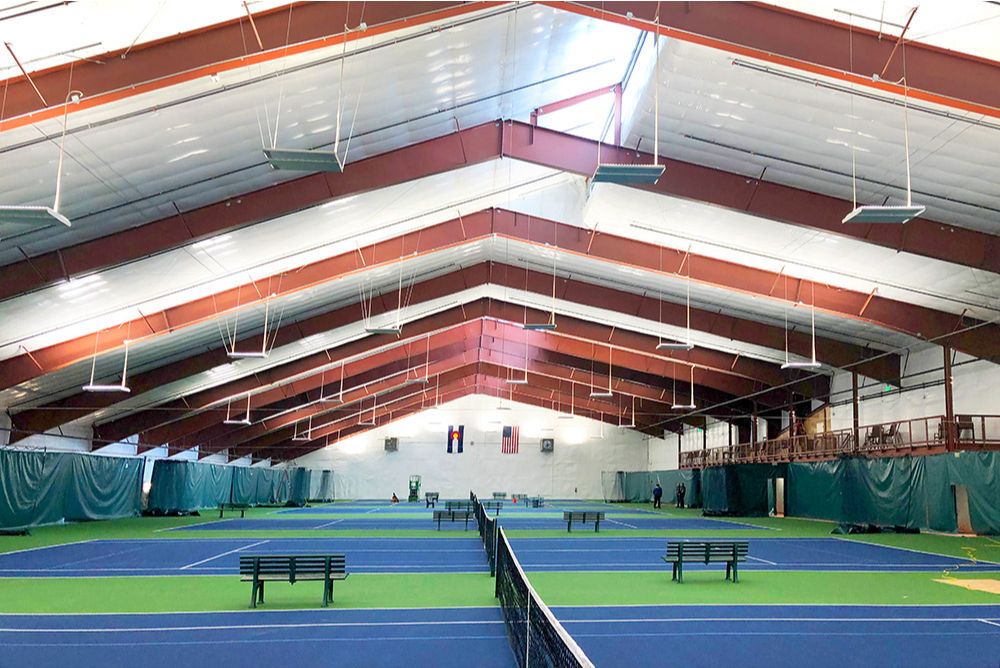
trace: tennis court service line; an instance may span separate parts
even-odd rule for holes
[[[341,622],[274,623],[256,624],[189,625],[183,626],[145,627],[99,627],[77,628],[22,628],[12,627],[0,628],[0,633],[34,633],[38,634],[53,633],[78,634],[97,633],[153,633],[176,632],[254,630],[319,628],[370,627],[457,626],[504,625],[503,619],[498,620],[423,620],[401,621]]]
[[[606,519],[606,522],[618,524],[634,529],[638,529],[639,527],[627,523],[619,520],[610,519]]]
[[[757,557],[751,555],[747,555],[747,559],[750,559],[770,565],[775,566],[780,565],[776,562],[775,562]]]
[[[977,621],[990,625],[998,627],[1000,627],[1000,623],[996,621],[994,621],[986,619],[977,619]]]
[[[267,543],[270,540],[263,540],[252,544],[239,547],[220,554],[215,555],[180,567],[179,570],[186,570],[217,559],[254,547]]]

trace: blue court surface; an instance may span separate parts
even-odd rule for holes
[[[563,607],[552,610],[596,666],[624,666],[642,668],[717,666],[838,668],[842,666],[866,666],[912,668],[996,668],[1000,663],[1000,606],[700,606]]]
[[[477,532],[467,537],[415,538],[319,538],[267,539],[250,538],[97,540],[53,546],[0,555],[0,577],[80,577],[130,575],[227,575],[237,573],[239,553],[346,553],[348,570],[359,573],[456,572],[485,572],[489,567]],[[930,571],[940,571],[960,566],[963,571],[996,571],[999,565],[986,562],[974,563],[961,559],[834,538],[796,539],[750,539],[750,557],[743,570]],[[577,539],[570,538],[514,538],[511,543],[525,571],[668,571],[661,559],[666,541],[662,538],[632,538],[622,537]],[[692,561],[687,569],[719,568],[718,564],[708,567]]]
[[[960,565],[962,571],[975,570],[995,571],[1000,565],[981,561],[976,563],[963,559],[836,538],[748,538],[749,548],[748,561],[739,568],[749,570],[915,571],[930,571],[950,569]],[[611,571],[663,570],[670,567],[660,559],[665,552],[666,539],[615,537],[577,540],[539,538],[529,539],[512,539],[511,544],[523,568],[528,571],[571,571],[576,570]],[[707,566],[693,561],[685,565],[686,569],[719,568],[718,564]]]
[[[304,518],[276,518],[253,519],[225,519],[170,529],[174,532],[209,531],[258,531],[359,530],[387,530],[436,529],[437,523],[432,521],[432,515],[430,509],[425,516],[411,515],[394,517],[387,513],[381,516],[367,514],[356,517],[341,517],[332,519],[328,517]],[[611,515],[600,524],[602,529],[673,530],[758,530],[763,532],[772,531],[763,527],[727,521],[701,518],[681,519],[662,517],[616,519]],[[556,530],[566,530],[566,523],[559,514],[548,517],[532,517],[527,514],[514,516],[501,512],[498,518],[502,526],[509,529]],[[441,522],[442,531],[464,531],[465,521],[452,522]],[[581,524],[574,522],[573,531],[593,531],[593,523]],[[474,518],[470,518],[469,527],[475,531],[476,523]]]
[[[211,666],[286,666],[293,667],[336,666],[392,667],[415,666],[509,668],[516,665],[498,608],[438,608],[401,610],[327,610],[108,615],[0,615],[0,664],[3,668],[59,666],[78,668],[167,668]]]
[[[49,577],[58,576],[77,577],[137,575],[213,575],[238,573],[238,554],[343,553],[347,555],[348,570],[355,573],[388,572],[488,572],[488,563],[477,531],[467,537],[431,539],[381,538],[235,539],[144,539],[98,540],[60,545],[4,554],[0,554],[0,577]]]

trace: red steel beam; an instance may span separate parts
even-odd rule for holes
[[[274,292],[279,298],[337,278],[497,235],[538,245],[551,244],[563,251],[650,272],[664,273],[663,266],[677,266],[687,252],[496,209],[446,222],[273,276],[268,281],[281,287]],[[0,362],[0,387],[8,387],[80,361],[121,347],[126,338],[136,342],[194,324],[223,317],[259,302],[252,285],[238,287],[138,318],[113,329],[63,342]],[[931,338],[954,334],[954,315],[890,299],[820,284],[815,291],[817,309],[840,317],[861,320],[921,338]],[[706,285],[788,303],[770,291],[778,275],[770,271],[703,256],[692,256],[691,279]],[[989,360],[996,354],[991,342],[1000,332],[996,325],[987,325],[951,337],[955,349]],[[792,278],[791,293],[796,295],[803,281]],[[869,304],[864,316],[858,316],[866,299]]]
[[[551,398],[567,406],[584,404],[592,387],[605,388],[608,377],[605,371],[590,373],[585,359],[552,354],[558,342],[552,333],[526,332],[516,325],[489,320],[481,321],[482,335],[474,341],[481,361],[511,368],[511,378],[521,378],[525,368],[534,376],[564,381]],[[312,404],[215,437],[219,417],[215,415],[216,426],[181,438],[184,449],[199,445],[211,452],[226,449],[244,441],[268,435],[272,442],[275,438],[275,430],[285,429],[283,439],[295,425],[323,419],[326,414],[341,411],[355,401],[369,396],[370,388],[364,388],[363,392],[346,393],[344,405]],[[621,366],[616,366],[612,376],[612,388],[617,396],[635,396],[667,414],[675,398],[673,389],[666,384],[671,377],[682,382],[677,389],[678,396],[688,397],[689,390],[687,370],[677,370],[672,363],[660,359],[651,368],[646,364],[644,377],[655,378],[655,385],[642,378],[621,377],[622,370],[643,369],[645,361],[633,359],[640,356],[628,351],[619,351],[622,361]],[[696,393],[701,399],[710,403],[727,395],[712,391],[708,372],[696,372]],[[518,338],[523,334],[530,334],[531,346],[526,350],[523,343],[507,340]],[[397,375],[388,381],[390,387],[404,381]],[[436,350],[430,358],[436,362],[440,356]],[[776,396],[772,405],[781,405],[781,400]],[[383,367],[376,371],[384,374]]]
[[[485,376],[492,380],[485,385],[491,392],[514,397],[514,401],[534,400],[534,405],[550,408],[554,393],[558,388],[559,381],[529,373],[529,386],[511,386],[504,384],[509,368],[485,363],[475,365],[466,365],[454,370],[449,377],[449,385],[455,376]],[[299,447],[309,447],[313,445],[326,445],[330,436],[334,442],[345,436],[344,431],[353,426],[366,426],[357,424],[363,416],[367,421],[368,415],[363,409],[313,429],[311,442]],[[618,424],[620,410],[618,406],[588,398],[580,401],[579,413],[591,413],[585,417],[603,420],[611,424]],[[266,448],[279,448],[281,443],[295,444],[290,439],[290,431],[286,431],[279,439],[268,439],[234,446],[229,450],[237,456],[254,453]],[[409,401],[427,408],[419,397],[420,391],[405,392],[405,390],[394,397],[392,401],[380,409],[376,409],[376,418],[391,413],[399,401]],[[655,417],[636,421],[636,430],[647,430],[660,418]],[[663,433],[658,428],[656,433]],[[481,383],[479,390],[484,389]],[[349,432],[356,433],[356,429]]]
[[[256,408],[319,388],[322,378],[315,371],[392,342],[392,337],[381,335],[352,342],[333,351],[323,351],[281,366],[161,405],[157,410],[140,412],[96,426],[94,431],[101,439],[118,440],[139,432],[142,442],[161,444],[216,424],[215,418],[194,416],[180,421],[169,422],[169,410],[186,411],[203,410],[271,384],[276,386],[252,396],[251,407]],[[699,367],[699,383],[735,396],[753,386],[742,385],[738,378],[751,378],[759,389],[785,381],[786,376],[776,372],[774,366],[741,357],[739,372],[733,373],[729,368],[729,354],[699,349],[685,352],[675,351],[669,356],[655,354],[655,338],[565,317],[560,319],[561,333],[551,335],[557,351],[573,351],[579,357],[585,357],[593,339],[623,349],[678,361],[683,376],[683,364]],[[490,300],[482,300],[433,315],[407,325],[407,336],[418,337],[436,330],[465,323],[472,319],[486,317],[515,321],[524,315],[523,307]],[[349,376],[373,363],[370,357],[347,366]],[[803,385],[798,389],[817,395],[824,394],[826,385],[822,383],[817,387]],[[672,364],[659,370],[664,376],[674,371]],[[543,313],[528,309],[529,317],[542,317]],[[416,350],[419,355],[422,339],[417,339]]]
[[[543,5],[648,31],[658,30],[661,35],[681,41],[698,44],[727,52],[902,96],[904,88],[894,82],[906,75],[908,97],[1000,119],[1000,62],[912,41],[906,43],[906,71],[900,60],[888,70],[888,74],[877,79],[871,75],[880,71],[894,48],[894,42],[869,29],[853,26],[759,2],[581,2],[541,1]]]
[[[412,306],[453,293],[457,285],[467,288],[490,284],[526,290],[538,294],[551,294],[551,275],[529,270],[525,281],[523,269],[495,263],[482,263],[413,285],[409,297]],[[661,305],[659,299],[570,279],[557,279],[557,296],[567,301],[681,327],[686,325],[684,305],[667,302]],[[14,413],[13,420],[18,428],[29,433],[39,433],[109,407],[122,399],[115,394],[78,393],[42,406]],[[785,344],[783,328],[694,308],[691,312],[692,329],[735,341],[780,350]],[[816,340],[818,357],[833,366],[840,368],[854,364],[858,372],[882,382],[899,382],[900,357],[892,353],[858,364],[858,360],[874,353],[868,349],[819,336]],[[129,377],[129,385],[134,396],[231,361],[220,347]],[[355,322],[360,312],[359,304],[353,304],[282,327],[275,335],[274,346],[279,348],[319,333]],[[810,356],[810,342],[808,333],[788,332],[788,349],[795,355]],[[259,349],[262,343],[260,334],[239,342],[240,348]],[[394,306],[377,299],[372,305],[372,316],[387,312]]]
[[[412,180],[500,157],[508,148],[512,157],[548,167],[590,176],[596,167],[596,142],[519,122],[491,122],[353,163],[344,174],[315,174],[266,188],[26,260],[0,267],[0,300],[75,276],[136,260],[143,257],[349,195]],[[795,225],[818,229],[896,250],[1000,273],[1000,237],[921,218],[902,226],[873,226],[843,225],[840,221],[853,205],[847,201],[712,168],[661,158],[670,174],[650,189],[654,192],[696,200]],[[607,161],[626,164],[652,162],[652,155],[602,144]]]
[[[73,112],[92,108],[220,73],[361,40],[370,40],[374,36],[446,20],[503,4],[498,2],[388,2],[356,3],[338,2],[296,2],[290,14],[288,4],[253,14],[253,29],[266,50],[248,54],[243,17],[103,54],[89,59],[56,66],[33,73],[34,82],[49,99],[63,99],[67,90],[74,88],[87,94]],[[47,107],[39,102],[28,80],[20,75],[0,82],[6,93],[4,129],[19,127],[63,114],[61,107]]]

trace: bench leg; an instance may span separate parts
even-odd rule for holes
[[[332,587],[333,581],[329,579],[324,582],[323,607],[328,607],[329,602],[332,600]]]
[[[262,604],[264,603],[264,595],[265,583],[262,579],[259,586],[259,597],[258,602]]]
[[[677,562],[672,563],[672,581],[677,581],[678,577],[678,573]]]
[[[734,584],[738,582],[738,563],[734,561],[733,564],[733,576],[732,580]]]
[[[567,532],[571,532],[571,528],[572,520],[568,520],[567,523]]]
[[[683,578],[683,562],[677,562],[676,566],[677,570],[677,582],[682,584]]]
[[[599,524],[600,520],[595,520],[595,532],[599,532]]]
[[[243,508],[241,508],[240,515],[241,518],[245,518],[245,507]]]
[[[731,570],[732,566],[731,562],[727,562],[726,565],[726,581],[730,580],[731,574]]]
[[[256,608],[256,602],[258,593],[257,588],[258,590],[258,582],[254,581],[252,585],[251,599],[251,603],[250,608]]]
[[[441,527],[441,519],[439,516],[437,523],[437,530],[440,531]]]

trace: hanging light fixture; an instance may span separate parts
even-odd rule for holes
[[[95,335],[95,351],[92,360],[92,367],[89,384],[82,386],[82,390],[88,392],[110,392],[131,393],[130,388],[126,385],[129,343],[127,339],[123,342],[124,346],[124,359],[120,384],[100,384],[95,382],[96,364],[98,344],[100,332]]]
[[[358,425],[372,427],[376,426],[376,418],[377,398],[377,394],[373,394],[373,404],[370,422],[363,422],[360,420],[361,416],[365,411],[359,411],[359,420]]]
[[[901,206],[873,205],[858,206],[857,200],[855,147],[851,145],[852,165],[852,195],[853,209],[841,221],[845,224],[903,224],[923,214],[927,210],[925,206],[912,204],[908,126],[908,89],[905,76],[905,53],[904,54],[904,75],[900,81],[903,87],[903,113],[904,147],[906,171],[906,204]],[[851,98],[851,116],[854,117],[854,96],[852,92]],[[851,52],[853,67],[853,42]],[[874,78],[879,81],[879,75],[875,74]],[[851,32],[850,40],[854,40]]]
[[[525,323],[523,326],[525,330],[549,331],[557,329],[556,320],[556,266],[557,248],[557,244],[552,251],[552,278],[551,307],[549,319],[547,321],[538,323]],[[558,226],[556,229],[556,236],[558,233]]]
[[[394,325],[382,326],[375,326],[371,325],[371,316],[372,304],[374,296],[374,280],[368,303],[367,313],[364,317],[365,323],[365,332],[371,334],[387,334],[399,336],[401,334],[402,282],[403,269],[402,262],[402,258],[399,258],[398,301],[397,299],[396,321]],[[364,300],[362,300],[362,307],[364,312],[365,305]]]
[[[691,297],[690,293],[691,279],[691,272],[690,245],[681,264],[686,264],[687,268],[686,283],[686,341],[664,341],[661,336],[656,347],[657,350],[678,350],[687,351],[692,350],[694,346],[691,340]],[[660,319],[662,325],[662,293],[661,291],[660,310]],[[661,258],[662,256],[662,247],[661,249]]]
[[[658,14],[656,19],[656,29],[654,33],[654,56],[655,60],[654,71],[654,134],[653,153],[654,161],[652,165],[630,164],[601,164],[600,159],[600,148],[603,137],[598,137],[598,164],[595,172],[591,179],[591,183],[605,182],[626,185],[655,185],[665,170],[665,166],[660,164],[658,158],[659,98],[659,49]]]
[[[609,343],[609,360],[608,383],[608,389],[599,391],[593,385],[590,394],[590,398],[607,398],[613,396],[612,387],[612,348]],[[592,375],[592,383],[593,381],[593,373]]]
[[[636,396],[632,395],[632,401],[631,420],[629,424],[625,424],[621,423],[621,416],[619,416],[619,421],[618,428],[635,428],[636,426],[635,420],[636,402]]]
[[[823,366],[817,361],[816,354],[816,338],[815,315],[815,283],[811,281],[812,297],[812,302],[810,311],[811,319],[811,360],[807,362],[795,362],[789,360],[788,330],[787,313],[787,304],[785,312],[785,362],[781,365],[781,369],[815,369]],[[787,295],[787,277],[785,282]]]
[[[558,419],[575,419],[575,382],[571,380],[571,409],[570,414],[561,413],[558,415]]]
[[[44,227],[54,222],[70,227],[71,223],[69,219],[60,213],[62,168],[64,160],[65,151],[64,147],[67,131],[68,113],[69,105],[79,103],[83,96],[80,91],[72,90],[66,97],[64,106],[63,127],[60,141],[54,201],[52,207],[24,205],[0,205],[0,223],[29,225],[37,227]],[[34,85],[29,76],[28,80]]]
[[[274,132],[271,138],[271,146],[263,149],[266,158],[273,168],[292,171],[300,171],[342,173],[357,117],[357,110],[360,104],[361,95],[359,95],[343,160],[339,155],[339,147],[344,104],[343,103],[344,75],[349,28],[345,24],[341,61],[335,129],[334,145],[332,151],[305,149],[279,148],[277,142],[281,100],[279,94],[279,99]],[[365,24],[361,24],[358,30],[365,30]]]
[[[343,403],[344,389],[344,382],[345,364],[343,361],[341,364],[340,387],[338,395],[325,395],[325,371],[321,373],[321,385],[319,403]]]
[[[696,409],[694,397],[694,381],[693,376],[694,366],[690,364],[690,396],[689,403],[684,405],[678,403],[676,393],[676,373],[674,380],[674,402],[671,407],[672,410],[691,410]]]
[[[226,417],[223,422],[223,424],[232,425],[251,425],[250,412],[250,394],[248,393],[245,413],[244,417],[237,419],[231,414],[231,410],[232,400],[227,401],[227,408]]]
[[[307,441],[311,440],[312,424],[313,415],[308,416],[307,428],[304,433],[300,433],[299,428],[300,421],[296,421],[293,427],[293,432],[292,441]]]

